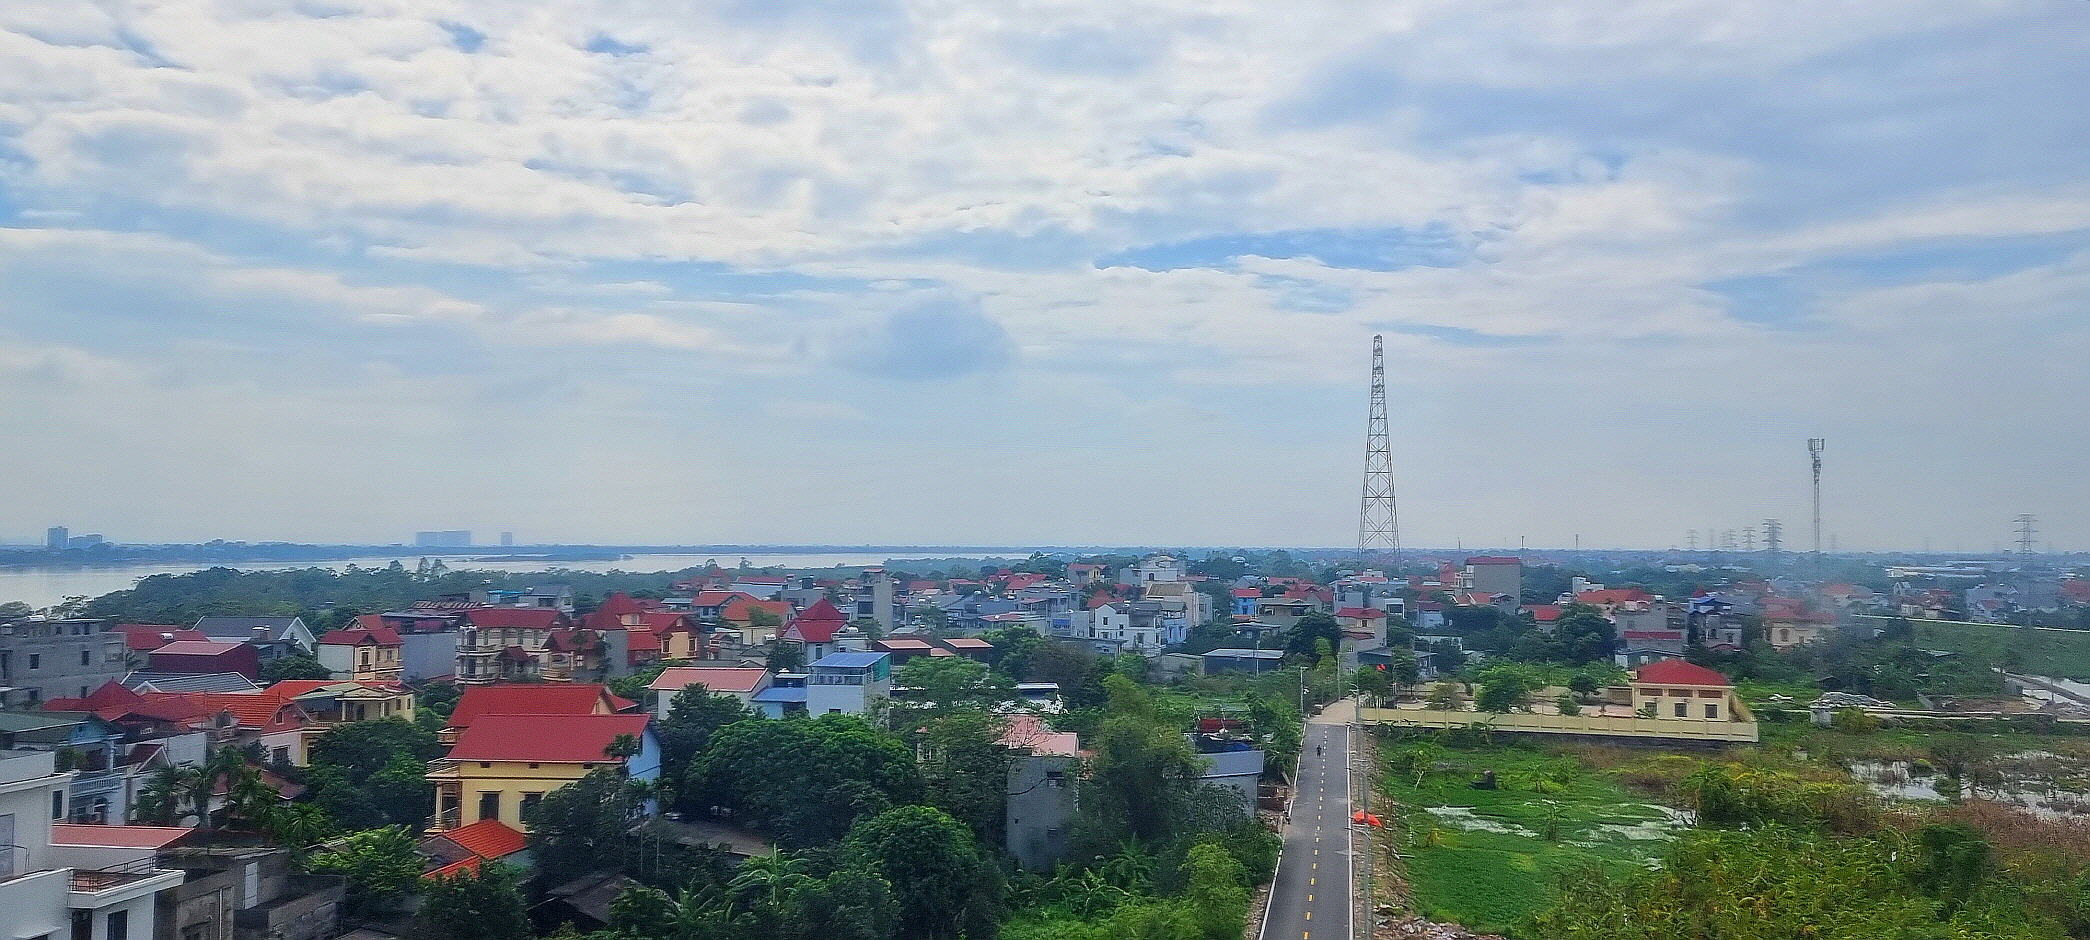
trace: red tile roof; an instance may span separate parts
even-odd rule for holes
[[[1634,681],[1642,683],[1728,687],[1731,682],[1719,672],[1681,660],[1668,660],[1643,666],[1633,671]]]
[[[1231,596],[1235,598],[1246,599],[1256,599],[1264,596],[1259,588],[1238,588],[1231,591]]]
[[[466,728],[483,715],[495,714],[516,715],[587,715],[615,711],[630,704],[610,694],[604,685],[585,683],[525,683],[470,686],[464,690],[447,727]]]
[[[482,859],[495,860],[526,850],[528,846],[526,835],[496,819],[485,819],[468,825],[440,833],[440,835]]]
[[[50,842],[55,845],[130,848],[137,849],[159,849],[174,845],[196,833],[195,829],[187,828],[134,825],[99,825],[52,823]]]
[[[135,652],[151,652],[169,643],[177,641],[207,641],[208,637],[203,632],[172,625],[142,624],[117,624],[114,629],[125,634],[127,648]]]
[[[178,698],[213,713],[221,711],[231,714],[240,727],[266,730],[302,726],[307,718],[302,709],[289,702],[267,694],[239,693],[149,693],[147,699]]]
[[[743,597],[734,600],[726,605],[720,612],[720,619],[735,622],[747,622],[750,618],[750,611],[758,609],[767,611],[776,616],[781,623],[792,617],[790,603],[783,601],[767,601]]]
[[[559,625],[566,616],[556,609],[481,607],[468,609],[462,612],[466,621],[475,627],[490,628],[550,629]]]
[[[958,637],[941,640],[945,645],[953,649],[969,649],[990,650],[995,648],[990,642],[976,637]]]
[[[1047,729],[1041,719],[1033,715],[1020,714],[1011,717],[1006,730],[998,743],[1011,749],[1026,751],[1035,755],[1080,756],[1078,735],[1072,732],[1054,732]]]
[[[758,667],[669,667],[648,688],[655,691],[678,692],[689,684],[701,684],[709,691],[723,693],[749,693],[754,691],[766,674],[766,670]]]
[[[835,631],[846,625],[849,620],[828,598],[822,597],[808,608],[791,618],[784,631],[786,638],[808,643],[824,643],[832,641]]]
[[[450,759],[464,761],[520,761],[566,763],[608,762],[606,750],[619,734],[641,735],[649,722],[646,715],[540,714],[481,714],[466,728],[448,755]]]
[[[1543,623],[1557,621],[1563,612],[1561,605],[1549,604],[1542,604],[1538,605],[1527,605],[1524,609],[1532,614],[1535,622]]]
[[[1335,615],[1340,618],[1363,619],[1375,619],[1385,617],[1385,611],[1375,608],[1344,608],[1337,611]]]
[[[396,631],[389,627],[380,625],[373,627],[360,626],[356,628],[331,631],[321,637],[318,643],[326,645],[355,646],[371,645],[380,646],[402,646],[402,640]]]

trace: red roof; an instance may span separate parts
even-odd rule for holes
[[[1385,611],[1375,608],[1344,608],[1336,612],[1336,616],[1340,618],[1361,619],[1377,619],[1385,616]]]
[[[1006,730],[998,742],[1002,746],[1039,755],[1080,756],[1078,734],[1071,732],[1054,732],[1047,729],[1042,720],[1033,715],[1021,714],[1011,717]]]
[[[147,826],[141,825],[99,825],[52,823],[50,842],[55,845],[130,848],[135,849],[161,849],[178,843],[197,832],[190,828]]]
[[[1728,687],[1730,683],[1727,677],[1716,671],[1681,660],[1667,660],[1642,666],[1634,671],[1634,681],[1645,683]]]
[[[766,670],[758,667],[669,667],[648,688],[655,691],[679,691],[689,684],[702,684],[708,691],[722,693],[752,693],[766,674]]]
[[[1235,598],[1246,599],[1256,599],[1263,596],[1262,591],[1257,588],[1238,588],[1231,591],[1231,596]]]
[[[629,614],[641,613],[645,608],[641,603],[623,592],[612,592],[597,609],[597,612],[619,617]]]
[[[823,597],[791,619],[784,632],[786,638],[808,643],[826,643],[832,640],[834,632],[847,624],[847,617],[828,599]]]
[[[604,685],[586,683],[528,683],[479,685],[467,687],[460,698],[447,727],[462,728],[470,726],[482,715],[588,715],[622,710],[618,703],[625,701],[610,694]]]
[[[517,761],[571,763],[610,762],[606,751],[619,734],[641,735],[649,722],[646,715],[538,714],[485,714],[478,716],[462,734],[448,756],[455,761]]]
[[[439,833],[445,838],[482,859],[496,860],[525,850],[528,846],[525,834],[495,819],[489,818],[465,826]]]
[[[318,643],[326,645],[355,646],[371,645],[382,646],[399,646],[403,643],[397,632],[391,628],[380,625],[373,627],[360,626],[356,628],[331,631],[321,637]]]
[[[945,645],[953,649],[971,649],[990,650],[994,648],[990,642],[976,637],[959,637],[942,640]]]
[[[241,644],[216,642],[204,640],[185,640],[173,642],[152,652],[173,655],[191,655],[214,656],[222,655],[238,649]]]
[[[169,643],[177,641],[207,641],[208,637],[199,631],[172,625],[142,624],[117,624],[114,629],[125,634],[127,648],[135,652],[151,652]]]
[[[149,693],[147,699],[178,698],[213,713],[221,711],[230,713],[241,728],[269,729],[302,725],[306,716],[300,708],[286,700],[265,694],[243,693]]]
[[[564,614],[555,609],[539,608],[519,608],[482,607],[463,610],[464,619],[473,626],[481,628],[506,628],[549,629],[560,624],[565,618]]]
[[[1524,609],[1532,614],[1535,622],[1543,623],[1557,621],[1562,614],[1562,609],[1560,605],[1546,604],[1542,605],[1528,605]]]

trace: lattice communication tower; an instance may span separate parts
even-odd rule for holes
[[[1358,551],[1367,557],[1384,555],[1390,563],[1396,561],[1400,543],[1390,446],[1387,399],[1384,372],[1383,337],[1375,334],[1372,349],[1371,390],[1364,475],[1362,489]]]

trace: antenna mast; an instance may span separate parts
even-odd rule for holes
[[[1367,445],[1362,492],[1358,546],[1359,554],[1367,556],[1386,555],[1390,564],[1397,564],[1399,548],[1398,522],[1391,457],[1383,355],[1383,337],[1373,336],[1370,404],[1367,434]]]
[[[1812,499],[1813,503],[1813,552],[1816,562],[1819,562],[1822,549],[1821,524],[1821,478],[1822,454],[1825,447],[1825,439],[1809,439],[1807,443],[1812,465],[1813,483]]]

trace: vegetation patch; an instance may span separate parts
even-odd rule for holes
[[[1403,844],[1413,896],[1421,914],[1483,931],[1505,932],[1552,903],[1555,884],[1572,873],[1589,869],[1625,872],[1652,867],[1687,821],[1675,811],[1630,792],[1616,771],[1599,769],[1566,750],[1451,742],[1450,736],[1423,736],[1385,742],[1380,789],[1402,807]],[[1491,770],[1494,787],[1485,788]]]

